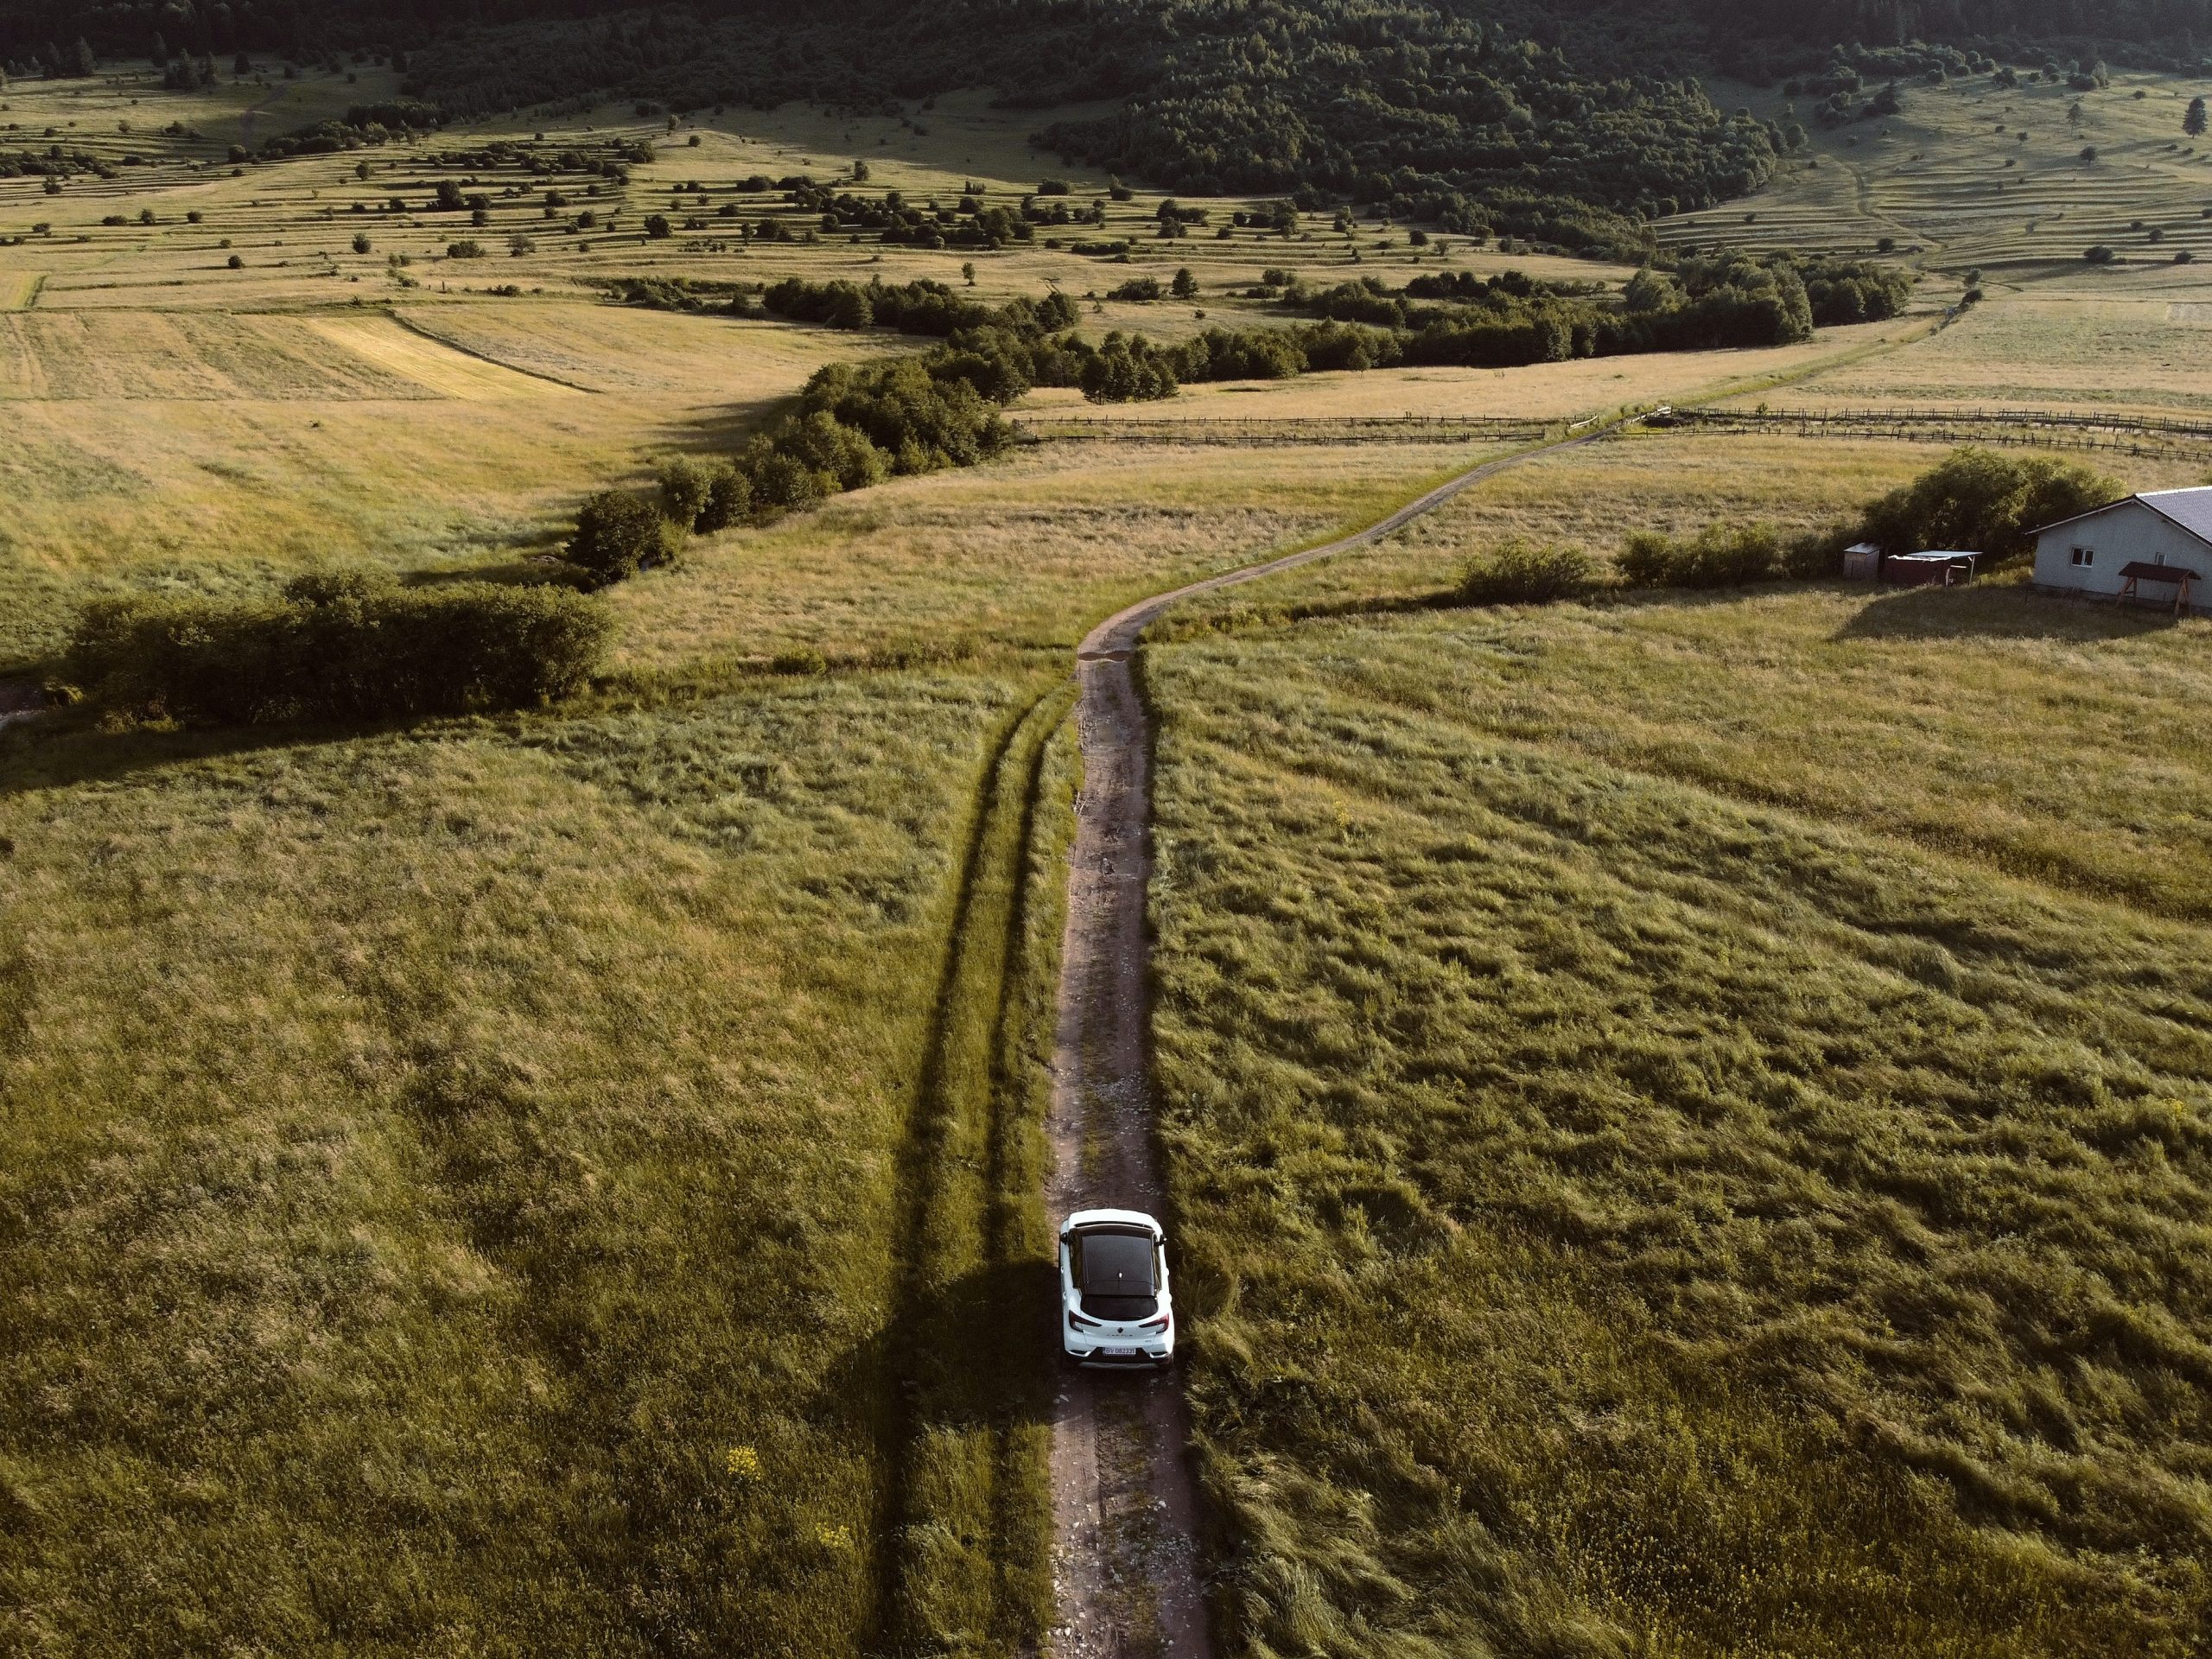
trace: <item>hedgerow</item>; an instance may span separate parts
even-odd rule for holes
[[[406,718],[543,705],[576,693],[599,668],[613,639],[613,619],[600,602],[565,587],[466,583],[402,588],[387,572],[351,571],[295,578],[274,602],[236,603],[195,598],[117,597],[93,601],[82,613],[67,647],[68,675],[98,704],[122,715],[216,724],[305,719],[346,720]]]

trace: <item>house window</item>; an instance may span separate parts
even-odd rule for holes
[[[2071,549],[2070,564],[2076,567],[2088,567],[2094,564],[2094,549],[2076,546]]]

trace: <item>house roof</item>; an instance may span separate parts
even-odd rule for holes
[[[2139,493],[2037,528],[2037,535],[2090,518],[2133,503],[2139,503],[2212,547],[2212,486]]]
[[[2212,487],[2192,487],[2147,493],[2135,498],[2208,544],[2212,544]]]

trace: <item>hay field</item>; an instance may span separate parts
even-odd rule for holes
[[[2202,757],[2164,711],[2203,696],[2207,629],[1991,589],[1884,595],[1816,591],[1334,623],[1154,649],[1146,680],[1159,715],[1156,1068],[1192,1311],[1192,1393],[1205,1474],[1227,1528],[1216,1582],[1234,1647],[1410,1656],[1451,1649],[1997,1656],[2186,1651],[2207,1621],[2212,1217],[2212,986],[2204,975],[2212,873]]]
[[[1897,350],[1810,376],[1774,399],[1777,405],[1869,407],[1898,404],[1918,407],[2093,409],[2108,412],[2202,416],[2212,400],[2212,266],[2193,265],[2152,270],[2096,270],[1996,292],[1940,333]]]

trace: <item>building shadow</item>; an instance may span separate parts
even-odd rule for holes
[[[2171,610],[2041,593],[2022,584],[1979,582],[1952,587],[1924,587],[1884,591],[1859,609],[1832,637],[1837,640],[1985,639],[2043,639],[2082,641],[2126,639],[2170,629],[2177,622]]]

